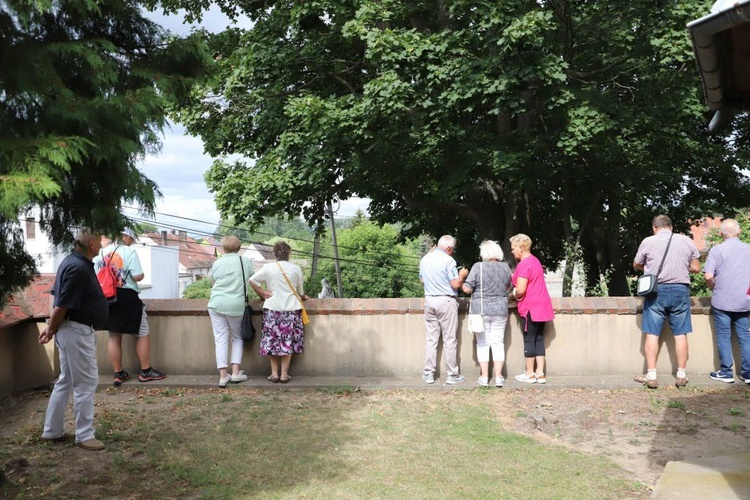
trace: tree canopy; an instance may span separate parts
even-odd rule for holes
[[[40,225],[55,245],[72,242],[74,226],[85,225],[101,231],[116,233],[128,223],[120,213],[121,203],[140,205],[145,212],[152,211],[158,192],[156,185],[138,170],[135,163],[147,153],[157,151],[168,107],[182,103],[198,78],[202,77],[209,59],[200,40],[172,40],[163,29],[143,17],[139,3],[132,0],[82,0],[38,1],[10,0],[0,4],[0,234],[0,303],[13,291],[27,284],[36,272],[34,260],[25,252],[18,217],[33,206],[40,207]]]
[[[698,0],[598,0],[490,1],[336,0],[298,1],[164,0],[158,3],[169,12],[182,8],[196,18],[212,2],[231,17],[243,13],[254,23],[251,29],[230,28],[220,34],[201,33],[216,59],[210,79],[176,115],[214,156],[241,155],[245,161],[217,160],[205,177],[223,215],[258,226],[268,215],[301,212],[312,225],[324,219],[327,200],[355,196],[371,198],[370,215],[377,223],[405,222],[408,235],[453,233],[459,240],[458,252],[474,252],[475,242],[487,238],[499,240],[508,250],[507,237],[523,231],[534,239],[534,251],[552,267],[572,248],[585,258],[592,283],[606,271],[612,295],[630,294],[626,280],[638,242],[648,233],[653,215],[667,212],[679,230],[708,213],[730,213],[745,201],[748,133],[747,116],[738,116],[734,133],[719,138],[706,135],[707,117],[685,24],[706,12],[706,3]]]

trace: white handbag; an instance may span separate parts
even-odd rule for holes
[[[483,305],[483,280],[482,263],[480,263],[480,314],[472,313],[468,313],[468,328],[469,332],[476,333],[484,333]],[[472,300],[473,303],[473,297]]]

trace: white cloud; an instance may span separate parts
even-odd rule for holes
[[[163,195],[163,199],[157,200],[155,224],[162,229],[186,229],[193,234],[200,235],[213,232],[221,218],[215,206],[213,194],[209,192],[204,180],[204,175],[213,162],[212,158],[205,154],[201,139],[186,135],[184,127],[178,124],[171,124],[165,129],[161,152],[155,155],[148,155],[138,166],[143,173],[157,184]],[[174,33],[181,35],[188,35],[192,26],[183,24],[184,14],[165,16],[160,13],[146,13],[147,17]],[[204,16],[200,26],[214,32],[224,30],[231,22],[214,5]],[[354,198],[341,203],[336,216],[352,216],[360,209],[366,211],[370,201],[359,198]],[[246,18],[239,21],[239,26],[250,27],[250,21]],[[130,216],[138,216],[131,210],[125,213]]]

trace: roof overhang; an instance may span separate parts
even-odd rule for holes
[[[730,119],[732,110],[750,109],[750,0],[741,1],[731,0],[719,0],[714,5],[709,15],[688,23],[687,28],[692,40],[694,51],[703,85],[704,93],[709,109],[717,112],[709,125],[710,131],[715,131]]]

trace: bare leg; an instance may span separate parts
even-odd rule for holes
[[[675,347],[678,369],[685,369],[688,359],[688,344],[687,335],[678,335],[674,336],[675,342]]]
[[[112,365],[114,372],[122,371],[122,334],[118,333],[110,333],[108,337],[108,355],[111,366]]]
[[[279,356],[271,355],[269,355],[269,357],[271,368],[271,376],[274,377],[278,377],[279,375],[279,369],[280,361]]]
[[[536,356],[535,360],[536,362],[536,373],[540,375],[544,374],[545,360],[545,356]]]
[[[150,337],[148,335],[141,337],[136,337],[136,351],[139,361],[142,371],[151,367],[150,360]]]
[[[502,375],[503,361],[493,361],[493,365],[494,373],[495,378],[502,377]]]
[[[282,379],[288,377],[288,372],[291,361],[291,355],[283,355],[285,356],[280,356],[281,364],[281,375],[280,375]]]
[[[484,378],[487,378],[488,376],[489,362],[479,362],[480,368],[480,376]]]
[[[659,348],[659,335],[644,334],[645,338],[644,348],[647,365],[647,370],[656,370],[657,359]],[[687,344],[685,344],[685,363],[687,360]],[[680,361],[679,347],[677,350],[678,365]]]
[[[534,374],[535,373],[534,366],[536,358],[534,357],[528,357],[530,358],[525,358],[525,370],[526,374],[530,376]]]
[[[240,365],[236,363],[233,363],[232,366],[232,374],[235,375],[239,375],[240,369]]]

